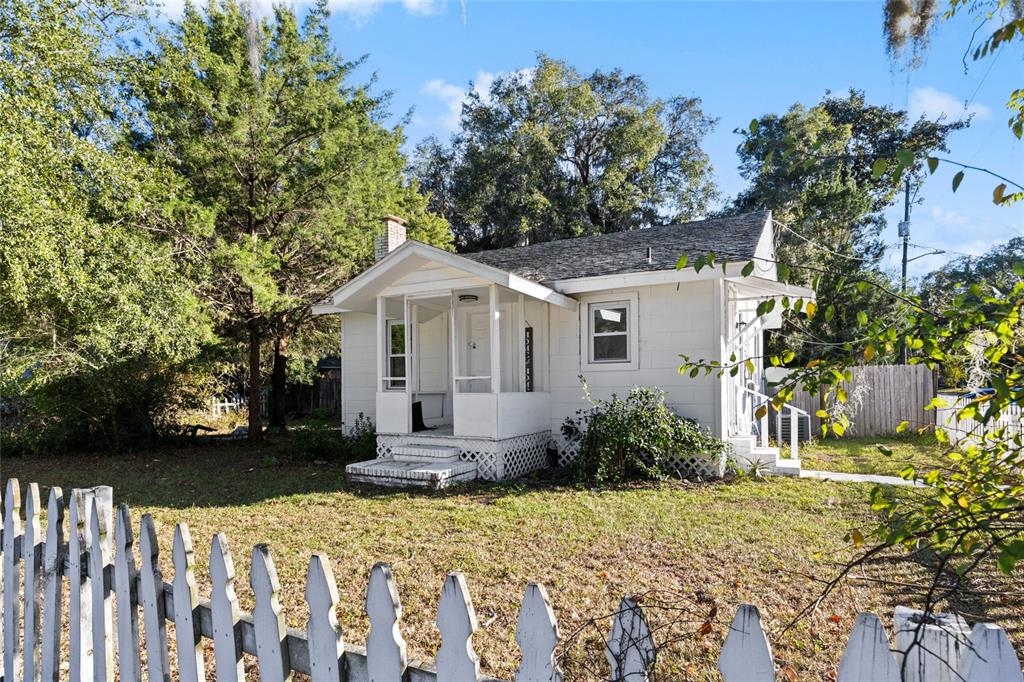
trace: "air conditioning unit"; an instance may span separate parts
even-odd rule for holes
[[[781,414],[776,414],[773,420],[776,440],[781,443],[789,443],[791,438],[792,418],[790,411],[784,409]],[[798,442],[805,442],[810,440],[812,436],[810,415],[802,414],[798,414],[796,418],[797,420],[797,438]]]

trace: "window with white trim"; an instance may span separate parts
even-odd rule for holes
[[[387,360],[388,379],[387,386],[389,390],[404,390],[406,385],[406,338],[404,322],[399,320],[387,320]]]
[[[589,304],[590,337],[589,342],[589,362],[594,364],[631,363],[630,354],[631,349],[630,334],[635,332],[630,329],[630,300],[594,303]]]

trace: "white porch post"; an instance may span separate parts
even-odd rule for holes
[[[385,357],[389,348],[386,344],[386,331],[387,327],[386,312],[386,300],[382,295],[376,298],[377,307],[376,328],[377,344],[377,352],[376,393],[385,390],[384,380],[386,361]]]
[[[412,334],[410,309],[411,305],[407,294],[403,298],[403,326],[405,341],[404,345],[405,371],[405,391],[407,398],[411,398],[408,402],[407,409],[411,409],[412,379],[412,355],[411,351],[412,341]]]
[[[458,386],[458,382],[456,378],[459,374],[459,351],[457,343],[457,308],[456,304],[457,300],[457,293],[452,289],[450,297],[450,338],[451,376],[453,411],[454,409],[454,397],[457,392]],[[453,416],[453,426],[454,424],[454,414]]]
[[[501,388],[500,381],[500,326],[498,306],[498,292],[495,283],[488,286],[489,295],[490,327],[490,369],[492,393],[498,394]]]
[[[517,336],[517,342],[518,348],[516,353],[517,363],[517,370],[518,391],[526,392],[526,375],[525,338],[526,334],[525,305],[524,295],[520,293],[518,297],[516,321],[518,333]]]

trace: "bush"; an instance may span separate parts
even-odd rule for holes
[[[139,357],[108,364],[96,369],[46,381],[37,381],[31,375],[0,387],[8,397],[5,423],[1,434],[7,453],[125,452],[149,448],[180,431],[179,421],[182,415],[202,407],[216,380],[208,368],[199,363],[173,365]]]
[[[306,423],[295,427],[292,432],[292,449],[296,455],[305,459],[344,462],[349,462],[370,459],[375,456],[376,442],[375,428],[372,421],[361,412],[347,434],[337,427],[334,419],[328,417],[324,410],[316,410]]]
[[[665,403],[665,391],[649,387],[633,387],[624,401],[614,394],[610,400],[593,400],[587,383],[583,381],[585,395],[591,407],[577,412],[576,418],[566,418],[561,432],[569,442],[578,444],[578,454],[572,465],[576,481],[590,483],[616,483],[632,479],[664,479],[679,473],[671,463],[672,457],[693,454],[720,455],[726,450],[726,444],[703,429],[695,422],[677,415]]]

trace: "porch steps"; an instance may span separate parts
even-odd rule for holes
[[[395,445],[391,451],[391,455],[396,461],[413,462],[458,462],[460,457],[458,448],[451,446],[424,444]]]
[[[780,448],[759,446],[755,436],[734,436],[729,439],[733,447],[733,452],[737,462],[743,469],[752,469],[756,464],[765,473],[773,475],[800,477],[801,463],[799,459],[782,459]]]
[[[799,459],[777,459],[772,469],[775,475],[786,476],[800,477],[801,473],[801,463]]]
[[[402,461],[390,456],[346,465],[346,475],[349,481],[392,487],[420,487],[436,489],[443,488],[457,482],[473,480],[477,478],[477,466],[474,462],[452,461]]]

